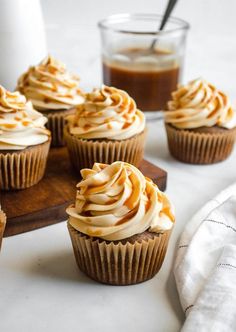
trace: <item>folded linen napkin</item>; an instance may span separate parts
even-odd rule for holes
[[[174,273],[182,307],[187,317],[181,332],[190,332],[194,331],[203,332],[208,332],[212,331],[217,332],[236,332],[236,183],[223,191],[216,197],[207,203],[192,219],[187,225],[181,237],[177,253],[175,264]]]

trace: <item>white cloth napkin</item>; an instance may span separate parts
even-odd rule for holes
[[[223,191],[216,197],[208,202],[192,219],[187,225],[181,237],[176,258],[174,271],[177,287],[179,293],[181,304],[186,315],[186,320],[181,331],[184,332],[236,332],[236,183]]]

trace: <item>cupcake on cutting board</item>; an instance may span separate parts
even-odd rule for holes
[[[173,208],[167,197],[150,179],[146,178],[137,168],[130,164],[118,161],[110,165],[95,163],[92,169],[85,169],[81,170],[82,181],[78,184],[75,204],[66,209],[69,216],[68,225],[76,260],[80,269],[93,279],[106,284],[121,285],[135,284],[152,278],[159,270],[163,262],[166,252],[170,235],[174,224]]]
[[[23,189],[31,186],[35,184],[43,177],[45,170],[47,158],[51,140],[51,136],[49,131],[45,127],[47,120],[42,114],[33,109],[31,102],[27,101],[25,97],[18,92],[10,92],[0,85],[0,190],[8,190]]]
[[[135,101],[124,91],[116,88],[103,85],[100,89],[96,88],[90,93],[86,94],[84,103],[76,107],[75,115],[68,116],[68,124],[65,128],[64,134],[70,157],[72,163],[77,170],[87,167],[92,167],[95,162],[105,163],[109,164],[117,160],[128,162],[138,166],[143,157],[146,132],[146,126],[144,113],[137,109]]]
[[[211,84],[202,79],[197,79],[185,85],[178,88],[172,95],[172,99],[168,104],[168,110],[164,113],[169,149],[171,154],[177,159],[186,163],[199,164],[211,164],[225,160],[231,153],[235,142],[236,134],[236,114],[232,107],[229,98],[221,91]]]
[[[65,117],[68,115],[73,113],[75,105],[81,104],[84,100],[83,93],[79,86],[80,81],[79,77],[68,72],[64,64],[51,56],[48,56],[38,65],[30,67],[27,72],[20,77],[18,81],[17,89],[31,101],[35,109],[43,113],[48,119],[47,127],[52,133],[52,146],[60,146],[64,145],[63,140],[63,128],[65,124]]]

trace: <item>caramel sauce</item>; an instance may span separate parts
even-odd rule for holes
[[[23,126],[27,126],[32,122],[29,121],[22,121]]]
[[[165,109],[167,101],[170,100],[172,91],[176,90],[180,75],[180,68],[177,57],[172,53],[167,51],[159,50],[154,54],[153,59],[158,61],[142,62],[132,61],[132,56],[135,55],[135,59],[142,55],[144,50],[141,48],[131,48],[119,51],[120,56],[126,56],[129,61],[126,61],[121,58],[119,59],[103,59],[103,74],[104,84],[125,90],[137,103],[137,107],[144,111],[153,111]]]
[[[100,230],[92,231],[92,230],[88,228],[87,231],[87,233],[91,236],[96,236],[94,237],[98,236],[101,236],[102,235],[102,231]]]
[[[18,125],[14,124],[2,124],[2,126],[6,127],[4,128],[12,129],[16,127]]]
[[[123,124],[122,129],[124,129],[128,128],[131,124],[126,122],[125,124],[124,122],[124,126]]]
[[[116,199],[112,199],[110,200],[108,201],[110,202],[106,202],[105,205],[110,205],[117,202],[117,200]]]
[[[120,187],[120,185],[123,185],[126,180],[126,174],[124,170],[123,170],[118,180],[117,179],[117,183]]]
[[[85,130],[89,130],[92,126],[88,124],[87,124],[82,128]]]
[[[131,181],[133,189],[132,193],[129,198],[125,201],[124,205],[129,209],[132,210],[135,206],[136,205],[139,198],[140,192],[140,186],[136,178],[132,173],[129,177]]]
[[[172,222],[176,221],[175,220],[175,218],[173,214],[171,213],[170,208],[166,207],[167,208],[163,208],[161,212],[163,214],[167,215]]]
[[[58,90],[56,85],[54,83],[52,86],[52,90],[53,92],[57,92]]]
[[[145,211],[146,213],[149,209],[151,205],[151,201],[148,199],[145,205]]]
[[[57,73],[57,69],[54,67],[50,67],[52,66],[48,67],[49,72],[53,74]]]
[[[16,117],[13,118],[17,121],[21,121],[21,118],[16,116]]]

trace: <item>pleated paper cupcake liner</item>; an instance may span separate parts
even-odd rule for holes
[[[65,145],[64,139],[63,136],[63,131],[64,127],[66,124],[66,116],[72,114],[74,114],[75,110],[74,108],[72,109],[66,110],[62,110],[58,112],[57,111],[53,111],[45,112],[45,116],[47,116],[48,120],[46,126],[51,132],[52,136],[52,140],[51,147],[60,147]]]
[[[0,251],[1,249],[2,240],[5,228],[6,222],[6,217],[5,213],[1,210],[0,211]]]
[[[236,136],[236,129],[230,129],[223,132],[215,133],[200,133],[187,130],[183,130],[177,129],[170,125],[166,123],[166,129],[168,141],[169,150],[172,156],[181,161],[186,163],[195,164],[211,164],[225,160],[231,153],[235,142]]]
[[[0,190],[9,190],[24,189],[30,187],[39,182],[42,178],[45,172],[46,165],[50,144],[51,138],[48,141],[39,145],[29,147],[24,150],[11,152],[7,153],[0,153]]]
[[[89,237],[77,231],[68,222],[68,228],[70,235],[76,260],[79,268],[91,278],[99,282],[114,285],[130,285],[140,283],[150,279],[157,274],[163,263],[166,252],[171,231],[167,231],[162,234],[155,234],[152,238],[148,237],[144,239],[140,242],[136,241],[133,243],[127,241],[124,245],[121,241],[109,242],[99,239]]]
[[[71,162],[75,169],[79,171],[84,168],[91,168],[95,162],[110,164],[116,161],[124,161],[134,165],[134,166],[138,166],[143,158],[145,141],[146,134],[146,130],[139,134],[129,139],[118,141],[107,140],[103,141],[93,140],[87,140],[78,138],[68,133],[68,129],[69,128],[65,127],[64,134]]]

